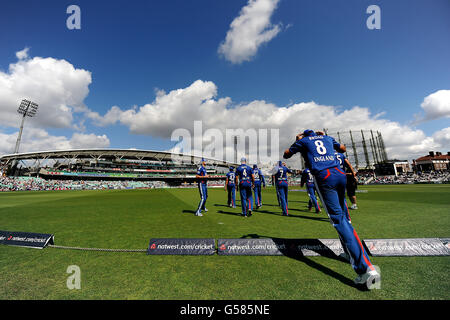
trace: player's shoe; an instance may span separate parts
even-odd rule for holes
[[[207,212],[208,212],[208,209],[205,208],[204,211]]]
[[[252,216],[252,212],[253,211],[249,210],[248,215],[248,217]]]
[[[199,216],[203,216],[201,212],[196,212],[196,214],[194,215]]]
[[[352,204],[354,205],[350,206],[350,209],[355,210],[359,209],[358,208],[356,204]]]
[[[357,276],[357,277],[354,281],[355,284],[364,284],[366,285],[368,289],[372,289],[375,283],[379,282],[381,279],[380,275],[376,270],[372,270]]]

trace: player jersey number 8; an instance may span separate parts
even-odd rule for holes
[[[315,141],[316,149],[317,153],[321,155],[323,155],[327,153],[327,150],[322,141],[318,140]]]

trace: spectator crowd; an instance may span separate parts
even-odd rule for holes
[[[41,178],[31,177],[0,177],[0,191],[37,191],[60,190],[95,190],[116,189],[159,188],[169,187],[165,182],[157,181],[105,181],[75,180],[46,180]]]
[[[450,182],[450,172],[430,172],[426,173],[422,172],[417,173],[403,173],[396,176],[395,175],[374,177],[368,184],[403,184],[426,183],[437,183]],[[358,183],[362,184],[360,179]]]
[[[0,177],[0,192],[9,191],[37,191],[60,190],[94,190],[117,189],[141,189],[168,188],[169,186],[166,182],[160,181],[146,181],[124,180],[117,181],[93,180],[48,180],[36,177],[5,177]],[[397,176],[392,175],[388,176],[376,176],[372,173],[358,173],[358,184],[403,184],[426,183],[441,183],[450,182],[450,172],[419,172],[417,173],[404,173]],[[222,187],[224,182],[218,181],[211,181],[209,187]],[[189,188],[196,187],[196,183],[185,183],[179,186]],[[289,185],[294,186],[300,184],[297,178],[295,177],[290,181]]]

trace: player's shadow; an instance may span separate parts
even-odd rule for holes
[[[241,212],[240,211],[238,212],[232,212],[220,210],[216,211],[221,214],[225,214],[237,216],[241,216]]]
[[[229,205],[219,204],[214,204],[214,206],[219,207],[223,207],[230,208]],[[237,207],[237,202],[236,205]]]
[[[296,200],[295,200],[289,200],[289,202],[305,203],[306,203],[307,205],[308,201]]]
[[[273,204],[268,204],[264,203],[264,206],[270,206],[275,207],[279,207],[279,205]]]
[[[197,212],[194,210],[184,210],[181,212],[186,213],[190,213],[194,214]]]
[[[292,218],[298,218],[310,220],[320,221],[324,221],[328,222],[329,220],[328,218],[318,217],[314,217],[299,215],[295,215],[291,213],[292,210],[306,212],[310,212],[305,210],[293,209],[289,208],[289,212],[290,210],[289,216],[287,216],[287,218],[291,217]],[[280,213],[278,213],[270,211],[258,209],[253,212],[262,213],[275,215],[279,216],[282,216],[281,210],[280,208]]]
[[[310,267],[315,269],[338,280],[344,284],[362,291],[366,291],[368,290],[357,285],[350,279],[334,271],[329,268],[314,261],[303,255],[303,253],[299,250],[293,250],[294,247],[299,245],[306,246],[321,256],[344,262],[348,264],[348,262],[335,254],[332,250],[328,248],[318,239],[289,239],[258,235],[259,234],[249,234],[241,236],[242,239],[248,238],[253,239],[268,238],[272,239],[277,246],[285,249],[279,249],[282,254],[287,257],[304,263]],[[314,249],[319,248],[321,249]]]

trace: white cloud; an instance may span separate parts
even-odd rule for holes
[[[30,128],[24,130],[19,151],[20,152],[46,151],[51,150],[59,150],[93,148],[104,148],[109,147],[110,141],[106,135],[102,135],[98,136],[94,134],[86,134],[74,133],[70,139],[64,136],[56,136],[50,135],[45,129]],[[13,154],[17,138],[18,132],[12,134],[0,133],[0,154]]]
[[[109,147],[110,143],[110,141],[106,135],[102,135],[100,136],[93,134],[88,134],[74,133],[69,141],[71,148],[75,149],[98,148],[104,148]]]
[[[438,148],[434,149],[437,151],[441,150],[441,152],[449,152],[450,150],[450,127],[448,127],[434,133],[433,136],[433,140],[438,144]]]
[[[28,54],[29,48],[24,48],[23,50],[16,52],[16,56],[19,60],[23,60],[28,58]]]
[[[78,133],[73,133],[71,137],[50,135],[46,128],[68,128],[85,131],[84,119],[78,124],[73,124],[73,113],[79,112],[88,114],[92,112],[83,103],[89,92],[88,87],[92,81],[90,72],[85,70],[76,68],[69,62],[53,58],[29,57],[29,47],[16,52],[17,62],[9,65],[8,72],[0,72],[0,126],[7,128],[18,128],[21,116],[17,113],[17,109],[22,99],[29,99],[39,104],[39,108],[35,118],[26,120],[25,128],[22,138],[19,152],[23,152],[85,148],[102,148],[110,146],[110,141],[106,135],[101,135]],[[0,154],[9,154],[14,152],[18,131],[14,133],[5,133],[0,131]]]
[[[281,31],[281,24],[273,25],[270,20],[272,15],[277,7],[279,0],[249,0],[246,6],[241,9],[239,16],[234,19],[231,24],[224,41],[219,45],[218,53],[224,56],[225,58],[233,63],[240,63],[251,60],[256,54],[261,45],[270,41]]]
[[[86,116],[95,122],[96,125],[101,127],[114,124],[115,123],[119,120],[122,113],[121,109],[117,106],[113,106],[104,116],[99,116],[101,115],[97,112],[92,111],[86,112]]]
[[[72,127],[73,112],[85,112],[89,109],[83,103],[89,92],[88,87],[92,80],[90,72],[82,69],[77,69],[69,62],[49,57],[45,58],[40,57],[28,58],[28,47],[16,53],[18,59],[16,63],[10,64],[8,72],[0,72],[0,125],[8,127],[19,127],[20,119],[17,109],[22,99],[29,99],[39,104],[39,109],[34,119],[28,122],[33,126],[43,128],[49,127],[60,128]]]
[[[138,108],[137,107],[123,111],[117,106],[111,108],[103,117],[94,112],[87,115],[98,125],[113,124],[119,121],[130,128],[131,133],[138,134],[148,134],[163,138],[170,137],[173,130],[190,123],[192,129],[194,120],[207,117],[214,122],[214,118],[221,116],[216,112],[222,112],[230,102],[229,98],[214,100],[217,93],[217,87],[213,82],[197,80],[188,87],[183,89],[173,90],[167,94],[163,91],[159,91],[154,102]]]
[[[425,121],[432,120],[440,118],[450,118],[450,90],[439,90],[424,98],[424,102],[420,105],[425,112],[424,118],[419,121]]]
[[[287,148],[294,140],[295,134],[307,128],[316,129],[328,128],[328,132],[369,130],[380,131],[383,136],[389,158],[410,159],[427,153],[431,150],[437,150],[445,145],[440,135],[427,136],[424,132],[399,123],[382,118],[383,114],[372,115],[368,109],[357,106],[347,109],[334,106],[321,105],[314,102],[302,102],[284,107],[280,107],[262,100],[254,100],[249,103],[233,105],[230,97],[217,98],[217,87],[213,82],[198,80],[185,88],[173,90],[167,93],[159,91],[154,101],[143,106],[122,110],[115,105],[104,117],[97,114],[92,118],[99,124],[113,124],[118,122],[130,128],[131,133],[148,135],[169,139],[174,129],[185,128],[192,133],[194,121],[201,120],[203,125],[203,131],[212,128],[216,128],[220,130],[241,128],[245,130],[250,128],[259,129],[279,128],[280,132],[280,149]]]

